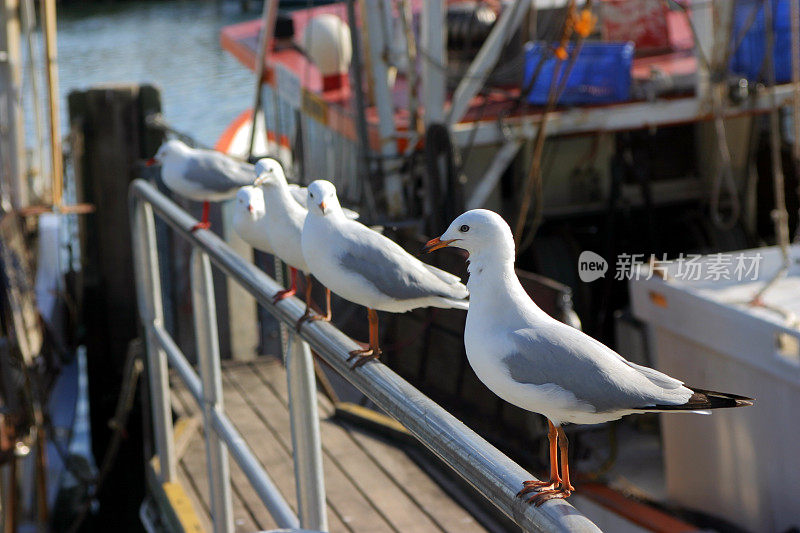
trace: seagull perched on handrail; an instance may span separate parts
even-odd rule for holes
[[[702,412],[709,409],[748,406],[754,404],[751,398],[684,386],[682,382],[658,371],[629,362],[607,346],[578,330],[554,319],[539,308],[524,290],[514,271],[515,247],[510,227],[497,213],[477,208],[460,215],[441,236],[428,242],[424,248],[429,252],[449,246],[465,249],[469,254],[469,279],[470,303],[465,327],[464,340],[468,360],[480,380],[499,397],[518,407],[544,415],[549,420],[550,478],[546,481],[526,481],[518,495],[527,497],[529,502],[539,505],[550,499],[568,497],[574,489],[570,482],[568,463],[568,440],[561,426],[566,423],[595,424],[618,419],[625,415],[649,412]],[[558,455],[559,449],[561,469],[559,474]]]
[[[302,230],[302,248],[306,263],[315,277],[341,297],[367,307],[370,327],[369,346],[363,349],[350,352],[350,359],[358,357],[352,368],[358,367],[380,355],[377,310],[400,313],[421,307],[433,307],[467,309],[469,305],[467,289],[458,277],[426,264],[409,254],[395,242],[356,221],[348,219],[340,206],[334,185],[330,181],[316,180],[308,186],[308,213]]]
[[[147,167],[158,163],[162,164],[161,175],[165,185],[174,192],[188,199],[203,202],[202,220],[192,228],[192,231],[210,228],[210,223],[208,219],[210,206],[209,202],[217,202],[232,198],[240,187],[252,184],[255,178],[253,165],[233,158],[223,153],[211,150],[193,148],[177,139],[172,139],[163,143],[154,156],[146,162]]]
[[[330,293],[326,290],[327,309],[325,315],[311,315],[311,296],[312,282],[308,267],[304,258],[301,243],[302,231],[307,212],[306,208],[299,203],[291,191],[282,167],[276,159],[264,158],[256,162],[255,170],[257,177],[254,184],[262,190],[265,209],[260,227],[274,254],[290,267],[291,277],[291,287],[278,292],[273,299],[273,304],[296,293],[296,279],[298,270],[303,272],[306,282],[306,311],[298,323],[298,328],[304,320],[330,320]]]
[[[240,188],[236,195],[236,202],[233,209],[232,224],[234,229],[241,239],[255,249],[273,255],[272,247],[268,240],[264,228],[265,222],[266,207],[262,189],[254,185],[249,185]]]

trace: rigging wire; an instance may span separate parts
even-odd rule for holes
[[[793,152],[795,176],[798,182],[796,193],[800,197],[800,0],[791,0],[790,9],[791,31],[791,60],[793,91]],[[795,242],[800,242],[800,218],[799,216],[798,227],[795,231]]]
[[[715,81],[710,90],[710,99],[717,149],[720,159],[719,167],[713,178],[709,203],[711,222],[719,228],[727,231],[735,226],[741,216],[741,204],[733,173],[733,164],[728,145],[727,132],[724,121],[724,109],[723,94],[725,86],[724,74],[730,62],[731,55],[737,51],[755,20],[759,9],[764,0],[760,0],[749,13],[745,24],[737,35],[734,46],[729,48],[721,62],[713,66],[702,46],[698,32],[686,5],[673,0],[663,0],[664,4],[677,6],[684,14],[692,35],[698,60]],[[720,201],[724,184],[730,203],[730,214],[726,217],[720,212]]]
[[[785,182],[781,159],[779,111],[774,90],[770,92],[770,102],[769,125],[771,160],[775,206],[771,214],[774,224],[775,237],[782,256],[782,265],[778,272],[763,285],[752,298],[751,305],[764,306],[763,297],[765,293],[787,274],[790,265],[788,217],[785,195]],[[765,29],[767,81],[772,89],[776,84],[774,57],[774,21],[772,5],[774,0],[766,0],[764,13]]]
[[[559,45],[555,52],[556,60],[549,91],[547,104],[542,114],[540,123],[534,143],[534,149],[530,170],[525,185],[513,233],[518,255],[523,251],[522,234],[525,228],[532,197],[535,193],[536,201],[534,219],[531,225],[531,229],[526,238],[526,244],[531,243],[543,218],[543,189],[541,175],[541,161],[546,132],[547,121],[565,87],[584,42],[591,30],[592,23],[592,0],[587,0],[580,19],[576,14],[575,7],[575,0],[570,0],[567,9],[568,14],[563,27]],[[566,46],[574,30],[578,33],[578,38],[569,54],[566,50]],[[566,59],[567,63],[562,72],[562,64]],[[587,25],[579,26],[585,21]],[[563,72],[563,77],[559,77]]]

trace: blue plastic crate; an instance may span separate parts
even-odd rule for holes
[[[582,104],[598,104],[619,102],[628,100],[630,95],[631,75],[631,67],[634,51],[634,43],[604,43],[586,42],[582,46],[558,103],[567,105]],[[542,105],[546,104],[557,60],[551,53],[544,63],[527,98],[528,102],[535,105]],[[527,43],[523,88],[527,87],[534,72],[548,46],[547,42]],[[561,62],[558,77],[561,84],[569,60]],[[568,48],[571,53],[573,44]]]
[[[746,77],[751,80],[766,80],[766,53],[764,4],[763,0],[737,0],[734,15],[734,22],[731,40],[731,47],[735,46],[735,41],[744,29],[753,10],[757,6],[758,12],[756,18],[743,38],[739,47],[731,57],[730,68],[732,72]],[[774,36],[774,59],[776,82],[787,82],[791,80],[791,44],[790,21],[790,0],[772,0]]]

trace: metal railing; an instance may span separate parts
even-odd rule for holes
[[[293,326],[305,310],[299,299],[287,298],[273,306],[272,297],[282,287],[258,268],[240,257],[211,231],[190,231],[197,221],[144,180],[135,180],[130,187],[134,255],[139,312],[145,329],[156,449],[162,482],[175,480],[176,464],[167,374],[168,364],[173,367],[203,411],[214,531],[233,531],[228,456],[229,451],[280,528],[327,531],[326,508],[318,414],[311,346],[322,359],[385,411],[405,426],[413,435],[525,531],[598,531],[596,526],[564,500],[553,500],[537,508],[516,497],[524,481],[534,477],[383,364],[369,364],[351,372],[347,353],[360,346],[329,323],[319,321],[305,325],[298,335]],[[286,359],[298,515],[294,512],[224,412],[214,296],[211,277],[211,263],[246,289],[265,308],[292,331]],[[182,238],[192,245],[191,282],[200,376],[194,370],[164,327],[154,214],[159,216]]]

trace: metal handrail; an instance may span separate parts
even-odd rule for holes
[[[326,530],[326,524],[314,523],[313,514],[325,516],[324,486],[318,464],[320,444],[315,400],[309,398],[315,391],[309,344],[321,358],[386,412],[400,422],[421,442],[525,531],[600,531],[594,524],[564,500],[552,500],[537,508],[516,497],[524,481],[534,477],[379,361],[351,371],[347,359],[350,351],[360,347],[330,323],[319,321],[304,325],[300,334],[294,334],[287,360],[290,388],[290,406],[305,410],[291,415],[300,520],[290,524],[277,520],[280,527],[299,527]],[[299,299],[289,297],[273,305],[272,298],[282,287],[257,267],[241,258],[221,238],[209,231],[190,231],[197,221],[145,180],[135,180],[130,187],[141,316],[148,333],[148,358],[154,373],[166,372],[166,359],[174,366],[196,400],[209,403],[204,387],[162,325],[163,316],[152,311],[151,295],[158,276],[153,211],[192,246],[195,254],[200,254],[241,285],[269,312],[292,329],[305,310]],[[271,513],[285,505],[285,499],[275,490],[265,488],[274,485],[218,405],[211,402],[211,422],[206,424],[206,433],[219,433],[251,482],[258,481],[263,488],[257,492]],[[152,377],[154,424],[172,425],[159,402],[168,401],[169,389],[163,389],[167,376]],[[171,429],[156,428],[156,446],[163,476],[175,467],[165,435],[171,436]],[[296,385],[297,391],[292,391],[292,380],[305,386]],[[211,365],[200,363],[201,371]]]

